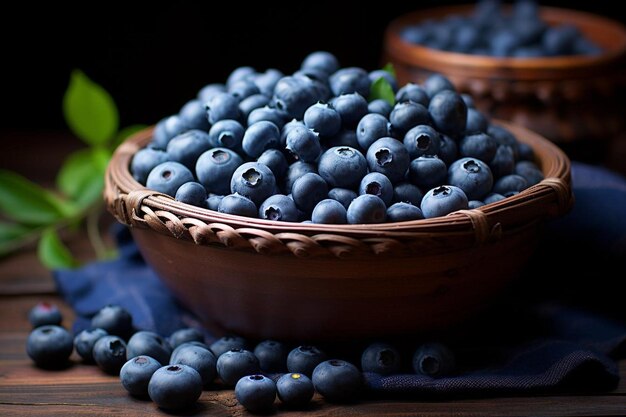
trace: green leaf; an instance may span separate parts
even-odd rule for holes
[[[385,100],[390,103],[391,107],[395,105],[395,95],[392,87],[388,81],[384,77],[380,77],[372,83],[370,91],[370,101],[377,99],[381,99]]]
[[[74,70],[71,76],[70,83],[63,100],[63,109],[65,120],[73,132],[85,142],[91,145],[105,145],[112,139],[117,131],[119,122],[118,111],[114,101],[105,89],[92,81],[80,70]]]
[[[13,172],[9,171],[0,170],[0,211],[8,218],[21,223],[36,225],[42,225],[51,224],[62,218],[67,217],[75,213],[75,207],[70,203],[62,200],[47,190],[19,175]]]
[[[111,144],[111,148],[114,149],[118,146],[126,139],[132,135],[146,128],[147,125],[140,124],[136,124],[124,128],[120,130]]]
[[[0,222],[0,257],[20,247],[31,235],[36,229],[17,223]]]
[[[55,228],[46,228],[42,234],[38,246],[38,256],[43,265],[50,269],[69,268],[77,266],[78,262],[73,257],[67,248],[60,239]]]
[[[107,164],[110,158],[110,151],[100,148],[91,148],[77,151],[71,154],[64,162],[57,176],[57,185],[60,190],[74,201],[79,207],[84,208],[101,199],[104,182],[104,176]]]
[[[395,69],[392,63],[388,63],[381,69],[391,74],[395,78],[397,78]]]

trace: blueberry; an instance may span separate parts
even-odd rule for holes
[[[419,374],[430,376],[435,378],[451,374],[455,369],[455,357],[453,352],[446,346],[440,343],[427,343],[420,346],[415,352],[413,356],[412,363],[414,371]]]
[[[369,97],[371,81],[368,74],[364,69],[356,67],[347,67],[338,70],[331,75],[329,79],[330,89],[335,96],[339,96],[345,94],[357,93],[363,97]]]
[[[368,113],[374,113],[379,114],[387,118],[389,117],[393,107],[388,101],[381,99],[376,99],[369,102],[368,107]]]
[[[224,336],[214,341],[210,346],[210,350],[218,357],[222,354],[232,349],[245,349],[246,343],[245,339],[237,336]]]
[[[275,194],[270,196],[259,205],[258,217],[262,219],[270,220],[274,221],[295,222],[299,221],[300,213],[293,199],[283,194]]]
[[[204,337],[203,333],[199,330],[195,328],[182,328],[175,331],[168,337],[168,341],[172,349],[176,348],[180,345],[187,342],[193,341],[204,342]]]
[[[171,139],[167,146],[167,153],[169,156],[169,160],[181,163],[190,169],[193,169],[199,156],[211,147],[209,140],[209,136],[206,132],[199,130],[189,130],[179,135],[178,135]]]
[[[173,365],[186,365],[196,370],[199,374],[202,380],[203,386],[209,385],[217,377],[217,369],[216,367],[217,359],[213,353],[206,347],[198,346],[187,343],[181,345],[172,354],[169,363]]]
[[[229,182],[235,172],[242,164],[243,160],[237,153],[230,149],[218,147],[211,149],[200,155],[196,164],[195,171],[199,181],[205,188],[208,192],[223,195],[230,193]]]
[[[154,148],[165,150],[170,140],[177,135],[182,133],[188,129],[187,125],[183,121],[177,114],[163,119],[157,123],[153,132],[152,144]]]
[[[517,49],[520,45],[520,38],[511,30],[508,28],[501,30],[497,31],[490,39],[490,51],[491,55],[498,57],[503,57],[512,56],[515,49]]]
[[[479,208],[485,205],[486,204],[482,201],[476,200],[470,200],[468,203],[468,208],[470,209],[474,209]]]
[[[60,311],[56,305],[46,302],[38,302],[29,312],[28,318],[31,325],[34,328],[44,325],[60,325],[62,321],[62,315]]]
[[[286,194],[290,194],[294,182],[299,178],[307,173],[314,172],[312,173],[317,173],[317,169],[315,165],[302,161],[296,161],[289,165],[287,171],[282,188]]]
[[[463,190],[468,199],[473,200],[480,200],[486,196],[491,190],[493,185],[493,177],[491,171],[487,165],[480,160],[472,158],[463,158],[456,161],[449,167],[448,174],[448,183],[458,187]]]
[[[490,193],[484,198],[483,203],[485,204],[489,204],[497,202],[505,199],[506,198],[504,195],[497,193]]]
[[[171,347],[167,341],[156,333],[148,331],[137,331],[128,341],[126,348],[126,358],[127,360],[140,355],[146,355],[156,359],[159,363],[164,364],[168,363],[172,351]]]
[[[109,334],[103,329],[99,328],[94,328],[92,329],[87,329],[83,330],[75,336],[74,341],[74,347],[79,356],[87,363],[94,363],[93,352],[93,348],[97,340],[102,337]]]
[[[302,407],[309,403],[313,397],[315,390],[313,387],[313,383],[308,376],[296,372],[292,372],[281,376],[276,383],[276,390],[278,394],[278,399],[283,402],[286,406],[295,408]]]
[[[241,149],[242,142],[245,131],[244,127],[236,120],[229,119],[225,119],[219,121],[213,125],[209,131],[208,138],[211,147],[215,148],[222,147],[235,150]]]
[[[466,136],[460,141],[459,146],[460,155],[463,157],[470,157],[479,159],[486,163],[491,161],[495,157],[498,146],[495,140],[485,133],[479,133]]]
[[[291,191],[292,197],[298,209],[306,213],[310,213],[319,202],[327,197],[328,193],[328,185],[320,175],[315,173],[307,173],[300,177],[293,183]]]
[[[554,26],[547,29],[542,39],[542,45],[547,54],[552,56],[569,55],[574,52],[575,44],[576,40],[581,36],[579,31],[575,26],[567,24]]]
[[[219,194],[209,193],[208,197],[205,202],[205,206],[210,210],[217,211],[220,203],[224,196]]]
[[[271,379],[259,374],[243,376],[237,383],[235,387],[235,395],[239,403],[247,410],[254,413],[269,410],[272,406],[275,400],[277,391],[275,382]]]
[[[219,203],[216,211],[223,213],[255,218],[258,217],[258,209],[254,202],[243,196],[235,193],[223,197]]]
[[[514,170],[515,166],[515,158],[513,149],[507,145],[499,145],[497,149],[496,153],[493,159],[489,162],[489,166],[495,179],[507,175],[512,174]]]
[[[372,343],[363,352],[361,356],[361,369],[365,372],[373,372],[382,375],[388,375],[398,373],[401,367],[401,360],[399,351],[391,345],[386,343]]]
[[[396,78],[391,72],[384,70],[380,69],[369,72],[368,76],[372,84],[381,78],[385,79],[389,84],[394,92],[398,92],[398,83]]]
[[[454,140],[449,137],[445,135],[440,135],[440,146],[439,151],[437,155],[441,159],[448,165],[455,161],[458,157],[458,148],[457,144]]]
[[[469,94],[467,94],[463,93],[462,95],[461,93],[461,97],[465,103],[469,112],[469,109],[474,109],[476,108],[474,98]]]
[[[436,73],[429,76],[424,82],[422,86],[423,88],[431,99],[440,92],[445,91],[450,91],[454,92],[456,91],[455,87],[450,80],[440,74]]]
[[[284,77],[284,74],[278,70],[273,68],[269,68],[263,73],[256,74],[253,78],[253,81],[256,85],[261,93],[267,97],[271,97],[273,93],[275,87],[277,83],[280,79]]]
[[[479,111],[473,108],[468,108],[467,113],[466,134],[485,133],[488,129],[489,122],[485,115]]]
[[[325,199],[316,204],[312,212],[311,219],[313,223],[334,224],[343,224],[347,223],[347,211],[343,204],[336,200],[332,199]]]
[[[91,320],[91,328],[101,328],[106,331],[109,335],[114,335],[126,338],[130,336],[133,332],[132,318],[126,309],[118,305],[107,305],[98,311]]]
[[[217,372],[221,379],[226,385],[233,386],[243,377],[247,375],[257,374],[259,371],[259,361],[253,353],[247,350],[241,349],[232,349],[220,355],[217,360]]]
[[[406,182],[402,182],[394,185],[394,193],[392,201],[393,203],[402,202],[409,203],[419,208],[423,197],[423,193],[420,188],[413,184]]]
[[[421,189],[428,190],[437,186],[445,183],[448,176],[448,169],[446,165],[442,160],[435,156],[421,156],[412,160],[409,167],[408,176],[409,181]]]
[[[303,61],[301,65],[301,69],[307,69],[314,68],[319,69],[325,72],[330,75],[336,72],[340,67],[337,58],[332,54],[328,52],[324,51],[317,51],[309,54]]]
[[[420,44],[424,44],[429,37],[429,28],[424,25],[414,25],[412,26],[407,26],[403,28],[400,33],[401,38],[405,41],[411,43],[419,45]]]
[[[280,130],[285,124],[289,120],[289,115],[283,111],[275,108],[270,107],[266,105],[266,106],[255,109],[248,115],[247,119],[247,125],[250,126],[258,122],[263,121],[267,121],[271,122],[277,126]]]
[[[389,118],[391,125],[391,131],[393,136],[397,138],[403,138],[408,131],[414,127],[419,125],[430,124],[431,120],[427,108],[420,104],[409,101],[405,102],[401,102],[396,104],[390,114]]]
[[[179,187],[186,182],[194,181],[194,177],[191,171],[184,165],[180,163],[171,161],[167,161],[156,166],[149,174],[146,183],[146,187],[152,190],[174,197]]]
[[[180,186],[176,192],[175,196],[175,200],[181,202],[199,207],[204,207],[206,202],[207,196],[206,190],[202,184],[195,182],[187,182]]]
[[[285,112],[291,117],[302,120],[305,110],[319,100],[318,94],[313,83],[304,77],[298,77],[288,76],[280,79],[275,86],[274,93],[272,100],[273,106]]]
[[[213,83],[207,85],[201,89],[198,93],[197,98],[203,103],[208,102],[214,96],[219,93],[226,92],[226,86],[223,84],[217,83]]]
[[[141,355],[128,360],[122,367],[120,371],[120,379],[123,386],[131,395],[142,398],[143,397],[148,397],[148,386],[152,376],[162,365],[155,359],[149,356]]]
[[[333,359],[320,363],[315,369],[312,376],[312,380],[315,390],[323,396],[328,402],[347,402],[355,400],[362,387],[362,376],[358,369],[352,364],[342,360]]]
[[[234,84],[239,81],[251,79],[256,75],[256,70],[249,66],[242,66],[234,69],[229,75],[226,82],[226,88],[228,88]]]
[[[286,364],[287,356],[289,352],[286,346],[281,342],[273,340],[265,340],[256,345],[253,352],[259,361],[261,371],[271,373],[281,373],[286,371]]]
[[[304,114],[304,123],[308,128],[316,131],[321,137],[329,137],[338,133],[341,128],[342,122],[340,115],[335,109],[327,104],[318,102],[307,109]]]
[[[342,129],[339,133],[334,136],[330,138],[326,138],[324,144],[326,149],[339,146],[347,146],[361,151],[361,147],[358,142],[357,133],[352,129]]]
[[[508,130],[500,126],[491,124],[488,128],[486,133],[499,145],[505,145],[511,147],[515,154],[517,147],[517,140],[513,134]]]
[[[385,206],[390,205],[393,197],[393,185],[387,176],[379,172],[371,172],[362,178],[359,188],[359,194],[361,195],[370,194],[379,197],[384,202]]]
[[[455,31],[454,35],[454,50],[463,53],[469,53],[473,49],[480,44],[481,36],[480,29],[476,26],[470,24],[466,24]]]
[[[424,106],[428,106],[430,99],[426,91],[420,86],[416,84],[412,83],[408,83],[398,90],[395,97],[396,102],[402,102],[411,101],[420,104]]]
[[[428,191],[422,200],[421,207],[422,212],[425,218],[430,218],[444,216],[455,211],[469,208],[468,207],[468,199],[464,192],[460,188],[450,185],[442,185]]]
[[[441,136],[435,129],[428,125],[417,125],[409,130],[404,136],[403,144],[408,151],[409,157],[412,159],[425,155],[436,155],[440,150],[441,140]]]
[[[534,161],[535,159],[535,155],[533,149],[527,144],[525,143],[519,142],[516,144],[517,150],[517,159],[519,160]]]
[[[382,223],[386,221],[386,206],[383,200],[376,195],[368,194],[363,194],[353,200],[347,210],[347,219],[349,224],[361,224]]]
[[[328,85],[326,73],[318,70],[302,70],[292,75],[296,78],[301,78],[305,83],[309,84],[315,99],[313,103],[318,102],[327,102],[332,96]]]
[[[386,117],[375,113],[371,113],[365,115],[359,122],[356,129],[356,137],[360,147],[367,150],[376,140],[390,135],[390,124]]]
[[[109,374],[118,374],[121,368],[127,360],[126,355],[126,342],[118,336],[108,335],[100,338],[95,342],[93,349],[93,356],[94,360],[100,369]]]
[[[528,161],[521,161],[516,163],[514,170],[514,173],[523,176],[527,181],[529,186],[537,184],[544,179],[543,174],[539,168],[535,163]]]
[[[467,107],[461,96],[455,92],[450,90],[444,90],[432,96],[428,109],[431,118],[434,126],[439,132],[455,138],[461,137],[464,133],[466,129],[467,117]]]
[[[53,368],[62,367],[67,364],[73,349],[73,341],[69,332],[62,327],[55,325],[48,324],[37,327],[31,331],[27,339],[26,350],[29,357],[34,361],[37,366],[47,368]]]
[[[367,172],[367,163],[365,157],[357,150],[353,148],[345,146],[331,148],[324,152],[320,158],[318,164],[318,171],[320,175],[331,187],[336,187],[352,189],[356,189],[362,178]]]
[[[198,372],[194,369],[188,366],[182,365],[169,365],[159,368],[152,376],[149,382],[148,388],[148,392],[151,399],[158,407],[165,409],[181,409],[188,408],[195,404],[202,392],[202,380]]]
[[[198,129],[204,131],[208,131],[210,127],[210,124],[208,120],[205,106],[203,101],[195,99],[186,103],[181,109],[179,113],[179,116],[182,122],[190,129]]]
[[[328,197],[339,202],[347,209],[352,201],[359,195],[356,192],[350,189],[336,187],[329,190]]]
[[[263,120],[250,125],[245,131],[242,142],[242,147],[245,153],[249,156],[255,158],[259,157],[266,149],[280,147],[280,130],[275,124],[269,121]]]
[[[368,104],[364,96],[358,93],[344,93],[334,98],[331,103],[341,118],[343,127],[349,129],[354,129],[358,123],[368,112]]]
[[[267,165],[272,171],[276,179],[277,178],[283,178],[287,171],[288,167],[288,163],[284,153],[276,149],[268,149],[261,154],[257,159],[257,162]]]
[[[286,137],[286,149],[298,159],[307,162],[315,162],[321,153],[321,148],[319,136],[315,131],[308,129],[296,128],[290,130]]]
[[[423,214],[420,208],[412,204],[403,202],[398,202],[393,204],[387,209],[386,214],[387,218],[387,222],[397,222],[406,221],[419,220],[424,218]]]
[[[227,93],[218,93],[209,100],[206,104],[206,110],[208,115],[208,119],[212,126],[219,121],[227,119],[240,120],[241,114],[239,108],[239,100],[231,94]]]
[[[252,80],[248,79],[245,79],[234,82],[233,84],[229,85],[227,91],[240,101],[245,99],[251,96],[256,94],[260,94],[260,90]]]
[[[247,120],[251,112],[256,109],[264,107],[270,103],[270,99],[267,95],[261,94],[254,94],[242,100],[239,104],[239,108],[242,120]]]
[[[282,147],[286,146],[286,138],[289,133],[294,129],[307,129],[307,128],[303,121],[298,121],[300,120],[293,119],[285,124],[281,129],[281,145]]]
[[[145,185],[148,176],[151,170],[158,165],[169,160],[169,155],[163,150],[148,147],[139,150],[134,154],[131,162],[130,169],[134,179],[141,184]]]
[[[303,374],[309,377],[312,375],[313,371],[318,364],[326,360],[326,354],[315,346],[301,345],[290,351],[287,358],[287,368],[289,372]]]
[[[510,192],[518,192],[522,191],[528,187],[528,182],[523,176],[514,174],[504,176],[497,180],[493,186],[493,192],[505,195]]]

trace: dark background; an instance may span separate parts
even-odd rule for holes
[[[0,128],[5,132],[28,129],[65,130],[60,104],[72,69],[79,68],[109,91],[117,102],[121,115],[121,126],[137,123],[151,124],[164,116],[175,112],[205,84],[224,81],[231,70],[242,65],[250,65],[259,70],[276,67],[286,73],[293,72],[307,53],[321,48],[335,53],[343,66],[361,66],[367,69],[379,68],[384,29],[391,20],[405,12],[462,1],[423,1],[416,2],[374,2],[371,8],[360,2],[261,2],[251,5],[233,1],[220,2],[220,10],[216,10],[215,2],[179,2],[159,7],[156,2],[139,7],[136,3],[80,3],[76,5],[20,6],[23,10],[4,14],[0,28],[3,64]],[[617,2],[546,1],[541,4],[585,10],[625,21],[625,15],[617,10]]]

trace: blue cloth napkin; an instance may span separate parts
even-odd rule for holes
[[[551,223],[535,259],[526,272],[529,279],[522,279],[524,286],[494,314],[487,314],[466,327],[466,335],[451,344],[458,356],[459,369],[453,376],[436,379],[408,373],[388,376],[365,373],[364,379],[368,388],[381,395],[439,396],[545,392],[563,390],[607,390],[616,386],[619,376],[614,358],[620,355],[626,339],[626,324],[593,311],[594,307],[607,305],[606,299],[619,291],[598,292],[595,305],[585,305],[582,310],[576,301],[589,300],[589,282],[603,282],[603,278],[593,275],[583,277],[587,284],[574,285],[568,277],[554,280],[551,287],[541,280],[545,273],[559,275],[564,271],[558,266],[571,265],[572,273],[583,271],[597,274],[596,256],[602,256],[603,268],[626,271],[626,179],[601,168],[575,163],[572,170],[576,204],[571,213],[562,219]],[[57,270],[54,275],[59,292],[77,313],[74,331],[87,328],[91,317],[105,304],[118,304],[130,311],[137,329],[151,330],[167,336],[180,327],[188,326],[199,327],[197,320],[178,303],[143,260],[126,228],[119,226],[115,232],[121,256],[113,261],[93,263],[76,270]],[[577,288],[578,297],[560,298],[554,296],[566,293],[565,287]],[[555,268],[537,275],[538,268],[545,267],[546,260]],[[610,308],[608,313],[619,314],[624,313]],[[353,360],[358,360],[359,352],[352,352]],[[571,256],[576,251],[584,251],[580,256]],[[210,342],[213,336],[207,333]]]

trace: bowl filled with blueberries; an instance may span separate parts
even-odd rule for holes
[[[606,17],[582,11],[542,6],[533,0],[518,0],[507,3],[496,0],[482,0],[473,4],[439,7],[401,15],[387,26],[384,43],[384,60],[394,64],[399,81],[420,83],[433,73],[441,73],[451,80],[460,92],[471,94],[477,107],[493,117],[507,120],[535,131],[555,142],[573,158],[590,162],[610,162],[610,154],[624,139],[625,122],[622,116],[626,108],[625,92],[626,88],[626,26]]]
[[[492,119],[475,108],[470,96],[461,94],[448,78],[436,73],[420,84],[399,85],[392,72],[341,66],[333,53],[318,51],[305,56],[300,69],[289,76],[274,68],[261,72],[249,67],[236,68],[223,84],[208,84],[177,113],[126,140],[116,151],[107,168],[105,198],[109,210],[122,223],[128,225],[144,257],[174,294],[216,334],[230,333],[257,338],[313,340],[379,337],[443,329],[464,320],[488,305],[515,278],[532,252],[544,221],[567,213],[572,203],[569,159],[556,145],[528,129]]]

